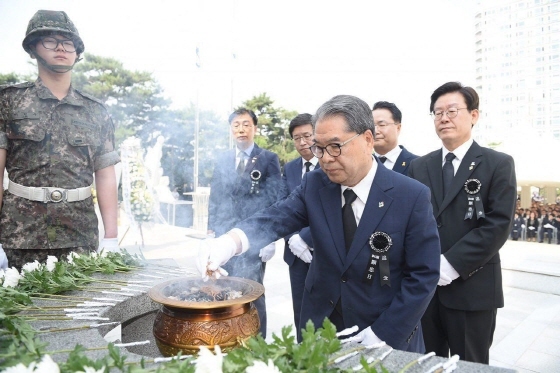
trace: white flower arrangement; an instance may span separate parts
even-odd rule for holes
[[[201,346],[198,358],[196,359],[195,366],[195,373],[222,373],[223,359],[223,355],[219,346],[215,346],[215,354],[210,351],[207,347]]]
[[[246,368],[245,372],[248,373],[281,373],[277,366],[276,367],[271,359],[269,359],[267,364],[261,361],[256,360],[253,365]]]
[[[55,268],[58,261],[58,259],[54,256],[48,256],[47,259],[46,267],[49,272],[52,272]]]
[[[21,363],[15,366],[9,367],[4,370],[3,373],[61,373],[58,364],[53,361],[51,357],[47,354],[48,355],[44,355],[39,363],[32,362],[28,367]]]
[[[19,272],[15,267],[12,267],[5,270],[3,278],[4,278],[2,286],[5,288],[11,287],[14,288],[18,285],[19,281],[22,277]]]

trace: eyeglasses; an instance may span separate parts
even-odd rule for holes
[[[444,112],[446,114],[448,118],[455,118],[458,114],[459,110],[467,109],[469,108],[451,108],[445,111],[438,111],[430,113],[430,114],[434,120],[441,120],[443,116]]]
[[[342,146],[346,145],[354,139],[358,137],[362,133],[359,133],[344,142],[340,144],[333,143],[329,144],[325,147],[322,147],[315,144],[310,147],[311,152],[319,159],[323,157],[325,150],[331,157],[337,157],[341,155],[341,150]]]
[[[310,140],[313,136],[312,134],[305,134],[301,136],[295,136],[293,139],[294,142],[299,142],[303,139],[306,142]]]
[[[398,123],[393,122],[393,123],[382,121],[378,121],[380,122],[374,123],[376,127],[383,128],[387,127],[387,126],[396,124]]]
[[[46,37],[41,39],[41,43],[45,49],[51,50],[55,50],[58,46],[59,44],[62,45],[63,49],[67,52],[71,53],[76,51],[75,45],[74,45],[73,41],[65,39],[63,40],[52,37]]]

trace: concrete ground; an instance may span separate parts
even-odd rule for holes
[[[505,300],[505,307],[498,310],[496,331],[490,357],[490,365],[514,369],[522,373],[538,372],[543,373],[560,372],[560,245],[508,241],[501,251],[503,269]],[[144,247],[138,230],[124,224],[119,227],[120,232],[121,246],[133,253],[142,252],[147,259],[172,258],[182,267],[189,268],[195,273],[194,260],[199,239],[187,236],[195,232],[190,229],[161,224],[155,224],[143,227]],[[268,318],[268,340],[274,333],[279,335],[283,326],[293,325],[292,306],[287,265],[282,261],[283,243],[278,241],[276,256],[268,263],[265,282]]]

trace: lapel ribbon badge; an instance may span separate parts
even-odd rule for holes
[[[467,203],[468,201],[467,211],[463,220],[472,219],[474,214],[476,214],[477,219],[485,218],[484,209],[480,194],[481,186],[481,182],[477,179],[468,179],[464,185],[464,189],[468,195],[467,196]]]
[[[381,282],[381,286],[386,285],[390,287],[390,267],[388,255],[387,253],[392,245],[392,239],[387,233],[378,231],[372,234],[369,239],[369,244],[372,250],[372,253],[367,265],[364,281],[370,285],[374,279],[375,267],[379,262],[379,269]]]
[[[251,182],[250,193],[251,194],[258,194],[260,193],[259,186],[260,180],[262,176],[262,173],[258,170],[252,170],[250,173]]]

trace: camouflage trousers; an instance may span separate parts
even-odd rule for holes
[[[66,260],[67,255],[72,251],[78,254],[86,254],[97,250],[97,247],[91,246],[82,246],[78,247],[55,249],[4,249],[8,260],[8,267],[14,267],[19,270],[27,263],[37,261],[41,263],[46,263],[48,256],[55,256],[59,261]]]

